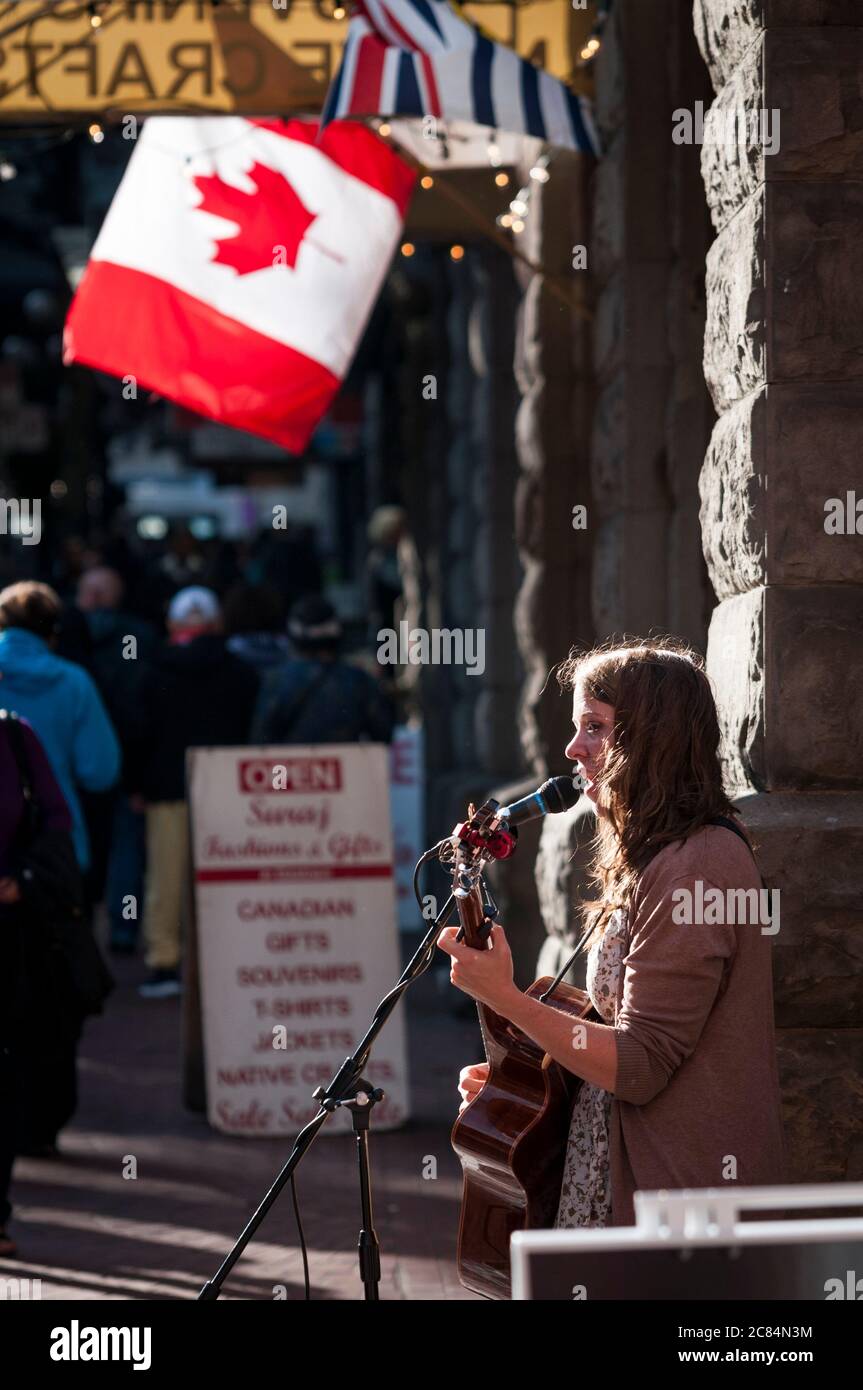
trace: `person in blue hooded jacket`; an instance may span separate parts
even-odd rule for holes
[[[81,666],[57,656],[52,649],[60,624],[62,605],[57,593],[46,584],[23,580],[0,591],[0,703],[28,720],[40,740],[71,812],[74,846],[82,871],[90,865],[88,837],[77,788],[97,792],[109,789],[119,777],[121,748],[94,681]]]

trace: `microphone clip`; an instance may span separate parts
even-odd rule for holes
[[[477,811],[472,803],[469,807],[467,820],[456,825],[453,831],[453,837],[471,849],[477,851],[486,858],[500,860],[509,858],[515,853],[518,838],[517,829],[498,817],[499,802],[490,797]]]

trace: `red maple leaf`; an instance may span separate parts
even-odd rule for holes
[[[309,212],[286,178],[278,171],[256,162],[248,172],[256,187],[256,192],[248,193],[223,181],[218,175],[195,177],[193,181],[204,197],[196,210],[207,212],[239,224],[239,232],[218,239],[214,262],[230,266],[240,275],[281,264],[295,267],[298,251],[317,214]]]

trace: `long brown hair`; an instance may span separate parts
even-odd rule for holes
[[[604,815],[598,816],[591,875],[599,897],[582,905],[587,936],[584,950],[602,933],[613,911],[628,904],[641,872],[660,849],[676,840],[684,840],[716,816],[736,814],[723,788],[719,756],[720,729],[714,700],[701,655],[678,639],[632,639],[606,644],[580,655],[572,652],[556,674],[563,689],[579,689],[586,697],[614,706],[614,729],[596,785]]]

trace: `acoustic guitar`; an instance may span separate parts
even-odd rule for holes
[[[463,1192],[458,1240],[458,1273],[463,1286],[494,1300],[511,1297],[509,1244],[513,1231],[553,1226],[559,1201],[571,1111],[581,1083],[514,1025],[483,1004],[476,1005],[490,1074],[481,1091],[459,1115],[452,1130],[452,1143],[463,1167]],[[495,815],[499,804],[489,799],[478,811],[470,806],[467,821],[457,827],[450,842],[453,889],[464,943],[476,949],[485,949],[495,910],[482,879],[482,866],[492,858],[507,858],[515,846],[515,835]],[[596,1016],[586,991],[559,982],[553,992],[554,1006],[577,1021]],[[553,983],[552,976],[536,980],[525,993],[533,997],[542,997]],[[507,836],[513,845],[507,852]]]

